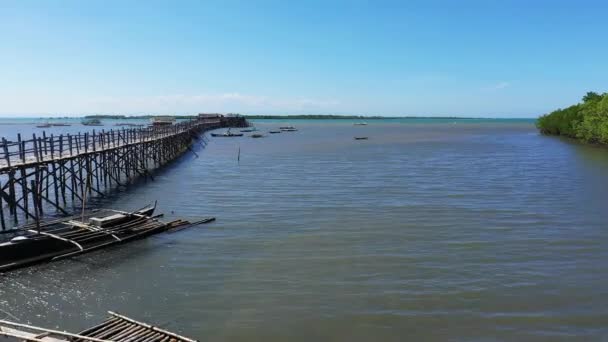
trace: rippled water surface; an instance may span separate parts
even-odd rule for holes
[[[537,134],[532,121],[371,121],[368,126],[354,126],[348,121],[292,121],[300,130],[262,138],[210,138],[207,148],[197,147],[198,158],[191,153],[158,172],[154,182],[136,185],[102,204],[118,208],[136,208],[158,199],[159,210],[173,217],[217,216],[214,223],[59,262],[24,269],[0,276],[0,308],[26,322],[78,331],[101,320],[110,309],[204,340],[265,341],[356,340],[600,340],[608,337],[608,232],[606,228],[608,197],[608,151]],[[261,121],[256,124],[262,131],[278,127],[278,122]],[[369,140],[354,141],[353,136],[369,136]]]

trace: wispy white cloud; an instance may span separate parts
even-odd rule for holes
[[[0,95],[3,105],[2,112],[19,114],[24,113],[44,113],[48,114],[61,113],[81,114],[96,113],[120,113],[129,114],[150,113],[154,114],[161,113],[186,113],[209,112],[274,113],[279,112],[292,113],[309,112],[313,113],[335,111],[342,102],[334,99],[321,99],[305,97],[278,97],[244,94],[237,92],[230,93],[190,94],[182,94],[147,96],[97,96],[93,97],[79,96],[56,96],[52,97],[46,96],[35,97],[36,101],[24,101],[18,98]]]
[[[511,83],[506,81],[501,81],[497,83],[486,87],[485,86],[484,90],[499,90],[507,88],[511,86]]]
[[[496,89],[503,89],[509,87],[511,85],[510,82],[507,82],[503,81],[498,83],[493,87]]]

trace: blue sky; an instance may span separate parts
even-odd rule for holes
[[[577,102],[587,90],[606,91],[608,79],[608,45],[604,41],[608,28],[607,3],[570,1],[300,1],[0,1],[0,115],[73,115],[95,113],[140,114],[155,113],[238,112],[252,114],[335,114],[506,117],[534,117],[556,108]]]

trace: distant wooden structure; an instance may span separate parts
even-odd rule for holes
[[[244,118],[221,118],[212,121],[197,119],[166,126],[95,131],[75,134],[48,135],[43,131],[41,135],[34,133],[30,139],[23,139],[21,134],[17,134],[17,141],[9,141],[4,137],[0,142],[0,221],[2,231],[7,231],[19,224],[19,220],[32,220],[39,221],[47,209],[52,209],[58,214],[69,215],[71,210],[83,205],[92,196],[103,196],[106,190],[126,185],[135,178],[153,179],[150,171],[173,160],[191,148],[192,143],[205,131],[225,127],[244,127],[249,124]]]
[[[156,116],[151,119],[151,121],[153,126],[162,126],[173,125],[176,121],[175,117],[169,116]]]
[[[0,320],[0,336],[8,337],[10,341],[53,342],[127,342],[197,342],[196,340],[150,325],[110,311],[107,319],[102,323],[76,334],[58,330],[48,329],[26,324]]]

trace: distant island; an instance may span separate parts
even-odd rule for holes
[[[379,116],[347,115],[321,114],[286,115],[246,115],[230,113],[232,115],[241,115],[248,119],[295,119],[312,120],[338,120],[342,119],[349,120],[366,120],[389,119],[448,119],[452,120],[465,119],[476,119],[469,117],[463,117],[443,116],[439,117],[411,116],[401,116],[397,117]],[[83,116],[85,119],[114,120],[145,119],[150,119],[158,115],[117,115],[95,114]],[[177,119],[193,119],[197,118],[197,115],[165,115],[174,117]]]
[[[318,115],[311,114],[307,115],[244,115],[248,119],[311,119],[315,120],[322,119],[383,119],[386,117],[376,116],[369,116],[347,115],[338,115],[320,114]]]
[[[589,143],[602,144],[608,144],[608,93],[599,94],[595,92],[589,92],[582,98],[582,102],[563,109],[558,109],[548,114],[542,116],[538,119],[536,124],[541,133],[551,135],[557,135],[569,137]]]
[[[394,120],[413,119],[411,120],[422,119],[451,120],[460,120],[483,119],[479,118],[459,116],[380,116],[376,115],[372,116],[356,115],[317,114],[283,115],[252,115],[233,113],[229,113],[224,115],[242,116],[247,119],[258,120],[346,120]],[[80,117],[85,119],[112,120],[134,120],[151,119],[159,115],[126,115],[104,114],[93,114]],[[173,117],[177,119],[195,119],[199,116],[196,114],[192,115],[161,115]],[[59,119],[57,118],[46,118],[42,117],[39,119]],[[69,117],[65,117],[67,120]]]
[[[432,117],[410,116],[393,117],[381,116],[372,116],[350,115],[341,115],[321,114],[317,115],[311,114],[305,115],[243,115],[248,119],[298,119],[321,120],[327,119],[328,120],[344,119],[349,120],[365,120],[388,119],[473,119],[466,117]]]
[[[119,120],[140,119],[150,119],[158,115],[140,115],[136,116],[118,115],[112,115],[96,114],[94,115],[87,115],[83,117],[86,119],[100,119]],[[197,115],[167,115],[179,119],[192,119],[197,118]]]

